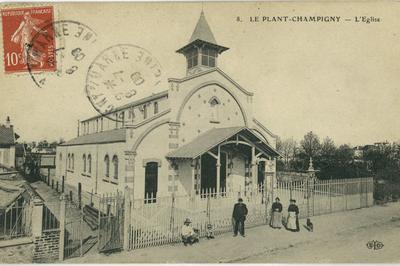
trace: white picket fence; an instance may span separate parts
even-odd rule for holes
[[[217,193],[213,190],[202,191],[200,195],[194,197],[182,196],[154,197],[150,195],[145,199],[137,199],[132,203],[131,216],[131,223],[129,231],[129,249],[143,248],[177,242],[181,241],[181,228],[185,219],[190,217],[193,227],[199,230],[200,237],[205,236],[207,225],[211,224],[215,235],[232,231],[232,215],[233,207],[239,197],[243,199],[249,211],[246,221],[246,228],[265,224],[269,221],[272,199],[278,196],[284,206],[284,217],[286,216],[289,199],[296,199],[301,218],[323,214],[371,206],[373,202],[373,178],[356,178],[354,179],[325,180],[286,182],[278,182],[274,189],[265,193],[264,186],[260,186],[251,190],[242,191],[233,193],[224,191]]]
[[[206,190],[195,197],[185,196],[153,197],[151,195],[144,200],[135,200],[133,204],[130,237],[130,249],[135,249],[181,241],[181,228],[185,219],[189,217],[192,221],[192,226],[199,230],[200,237],[205,236],[207,225],[211,224],[213,232],[216,235],[226,232],[232,231],[232,217],[233,207],[240,196],[243,199],[249,211],[246,222],[246,227],[260,225],[266,223],[266,210],[264,189],[262,185],[252,190],[242,191],[234,193],[221,190],[220,194],[213,190]]]

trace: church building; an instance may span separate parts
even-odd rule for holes
[[[168,196],[173,192],[177,195],[200,196],[201,191],[212,189],[217,193],[242,190],[266,183],[273,187],[275,175],[275,159],[280,154],[275,150],[277,136],[260,123],[253,112],[253,93],[245,89],[218,67],[218,61],[229,48],[218,44],[202,12],[188,44],[175,51],[186,58],[186,76],[179,78],[169,78],[166,90],[138,100],[117,109],[106,115],[98,115],[79,122],[79,132],[77,137],[57,147],[56,178],[65,193],[80,197],[82,193],[104,194],[117,191],[128,191],[134,199]],[[108,117],[124,117],[122,122]]]

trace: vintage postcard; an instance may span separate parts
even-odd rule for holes
[[[0,3],[0,64],[0,263],[342,263],[400,263],[400,44],[400,3],[395,1],[323,2],[176,2]]]

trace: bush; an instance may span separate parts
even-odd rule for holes
[[[398,201],[400,198],[400,184],[396,182],[386,181],[387,182],[379,183],[375,183],[374,188],[374,199],[378,201],[388,202],[393,201]]]

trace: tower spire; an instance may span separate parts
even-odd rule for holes
[[[203,9],[193,32],[189,40],[188,44],[176,51],[177,52],[182,54],[186,56],[187,62],[187,75],[194,74],[206,69],[212,68],[217,66],[217,59],[218,55],[225,51],[229,49],[229,48],[219,45],[216,40],[207,21]]]

